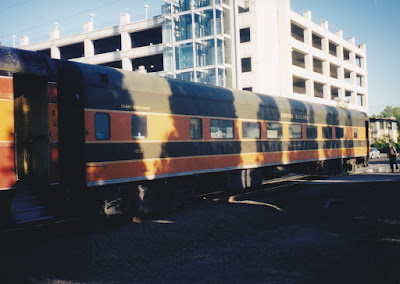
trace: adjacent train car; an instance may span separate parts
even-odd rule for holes
[[[9,77],[2,77],[0,82],[2,117],[0,128],[2,162],[0,168],[3,194],[1,199],[12,208],[20,188],[34,188],[40,182],[40,197],[54,196],[44,207],[62,208],[69,212],[89,208],[111,214],[127,210],[134,205],[143,212],[157,210],[181,195],[191,196],[204,189],[204,181],[220,185],[229,191],[259,185],[270,167],[286,165],[306,165],[311,168],[323,165],[331,170],[340,170],[351,165],[368,162],[368,117],[362,112],[248,92],[204,85],[104,67],[50,59],[41,54],[0,47],[0,71],[7,73]],[[67,206],[53,206],[60,201]]]

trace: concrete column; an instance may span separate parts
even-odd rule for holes
[[[53,30],[50,32],[50,39],[53,40],[58,39],[60,36],[60,31],[57,29]]]
[[[331,96],[331,92],[330,85],[326,84],[323,87],[323,98],[326,100],[330,100]]]
[[[122,59],[122,69],[124,70],[131,71],[133,70],[132,63],[131,59],[126,57],[125,57],[123,58]]]
[[[351,84],[355,85],[357,84],[357,80],[356,76],[357,76],[356,72],[351,72],[350,74],[350,78]]]
[[[94,49],[94,45],[92,40],[88,39],[85,39],[84,42],[84,57],[91,57],[95,55]]]
[[[124,13],[126,14],[121,14],[120,19],[120,25],[125,25],[130,23],[130,14]]]
[[[355,64],[356,62],[356,55],[354,51],[351,51],[349,55],[350,59],[350,63]]]
[[[341,45],[340,45],[337,47],[337,57],[342,60],[343,60],[343,52],[344,54],[343,50],[343,46]]]
[[[337,36],[341,39],[343,39],[343,31],[341,30],[337,30],[336,32],[336,36]]]
[[[339,97],[339,101],[343,103],[344,103],[345,99],[345,89],[341,88],[339,88],[338,93]]]
[[[93,22],[88,22],[84,24],[83,27],[83,31],[84,33],[88,33],[93,31]]]
[[[309,46],[312,46],[312,33],[311,29],[305,29],[304,32],[304,43]]]
[[[357,94],[356,92],[352,92],[351,95],[351,104],[353,105],[357,105]]]
[[[314,97],[314,81],[310,79],[308,80],[306,80],[306,95],[312,97]]]
[[[28,45],[29,45],[29,38],[28,36],[24,36],[20,38],[20,46],[22,47]]]
[[[344,68],[345,67],[342,66],[338,67],[338,80],[339,80],[343,81],[344,79]]]
[[[328,76],[329,78],[330,74],[329,62],[326,60],[322,62],[323,71],[323,75]]]
[[[329,39],[327,38],[323,38],[321,43],[322,45],[322,51],[323,51],[329,54]]]
[[[328,21],[322,21],[321,23],[321,27],[326,30],[329,30],[329,26]]]
[[[311,54],[307,54],[306,56],[305,54],[305,69],[311,72],[313,72],[313,58]]]
[[[303,17],[309,20],[310,22],[312,20],[312,16],[311,11],[308,10],[303,12]]]
[[[51,58],[56,59],[61,59],[61,56],[59,48],[56,46],[51,46]]]
[[[130,34],[127,32],[122,32],[121,35],[121,50],[123,51],[130,50],[132,47],[132,43]]]

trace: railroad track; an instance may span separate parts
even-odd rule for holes
[[[295,174],[291,174],[281,177],[267,180],[263,180],[262,186],[254,189],[253,188],[249,188],[244,191],[240,193],[234,194],[224,191],[218,191],[206,194],[196,196],[195,198],[199,199],[217,201],[228,200],[232,201],[241,199],[247,196],[247,197],[254,194],[258,194],[264,192],[272,192],[279,191],[287,189],[292,186],[317,178],[321,178],[323,176],[314,176]]]

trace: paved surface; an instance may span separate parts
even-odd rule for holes
[[[163,283],[220,282],[247,283],[251,282],[274,283],[400,283],[400,173],[377,172],[329,178],[317,181],[301,183],[287,190],[270,192],[266,191],[218,201],[209,200],[166,214],[145,219],[133,218],[133,222],[111,225],[100,228],[91,224],[62,231],[59,235],[35,234],[2,242],[0,264],[1,283]],[[364,170],[386,167],[383,160]]]

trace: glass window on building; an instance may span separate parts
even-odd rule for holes
[[[198,1],[194,1],[194,6],[195,8],[199,8],[206,7],[212,5],[212,0],[196,0]]]
[[[190,119],[190,131],[191,139],[201,139],[202,137],[202,120],[198,118],[194,118]]]
[[[241,61],[242,73],[249,72],[253,71],[252,70],[251,61],[251,57],[246,57],[248,58],[242,58]]]
[[[222,11],[221,11],[217,9],[216,12],[216,34],[218,35],[222,35]]]
[[[282,124],[278,123],[267,123],[267,138],[272,139],[278,139],[282,138],[283,131]]]
[[[223,64],[224,60],[223,49],[224,51],[224,44],[223,40],[217,39],[217,64]]]
[[[162,39],[163,43],[172,43],[172,37],[171,33],[172,29],[172,22],[169,18],[165,18],[164,24],[162,26]]]
[[[218,79],[217,86],[225,87],[223,86],[225,86],[225,82],[224,78],[225,70],[220,68],[216,69],[218,70]]]
[[[213,39],[211,40],[207,40],[200,43],[196,43],[196,62],[198,67],[213,65],[215,64],[215,48],[214,41]]]
[[[174,9],[174,13],[177,13],[187,11],[191,9],[191,0],[175,0],[171,2],[173,3],[172,4]]]
[[[291,124],[293,125],[289,125],[289,138],[292,139],[301,139],[302,137],[302,126],[299,124]]]
[[[211,129],[211,138],[218,139],[233,139],[234,137],[234,122],[229,120],[223,120],[211,119],[210,123]]]
[[[164,50],[163,63],[164,67],[164,71],[168,72],[172,72],[173,68],[173,51],[171,47],[166,47]]]
[[[192,71],[190,72],[185,72],[176,74],[176,78],[182,80],[190,81],[194,81],[194,72]]]
[[[249,12],[250,10],[249,4],[249,0],[245,0],[242,4],[238,6],[238,10],[239,14]]]
[[[178,16],[174,18],[175,29],[174,33],[176,41],[180,41],[185,40],[192,39],[192,16],[189,14],[184,15]]]
[[[214,34],[214,23],[213,10],[207,10],[203,11],[200,11],[195,13],[194,17],[195,21],[195,34],[197,38],[202,37],[210,36]]]
[[[242,28],[244,29],[240,29],[240,43],[250,42],[251,41],[250,38],[250,28]]]
[[[214,85],[216,85],[216,79],[215,68],[211,68],[209,69],[199,70],[196,72],[197,78],[197,82],[202,83]]]
[[[188,44],[183,44],[178,46],[177,45],[175,49],[176,65],[176,70],[188,68],[193,68],[193,45],[190,43],[186,43]]]

